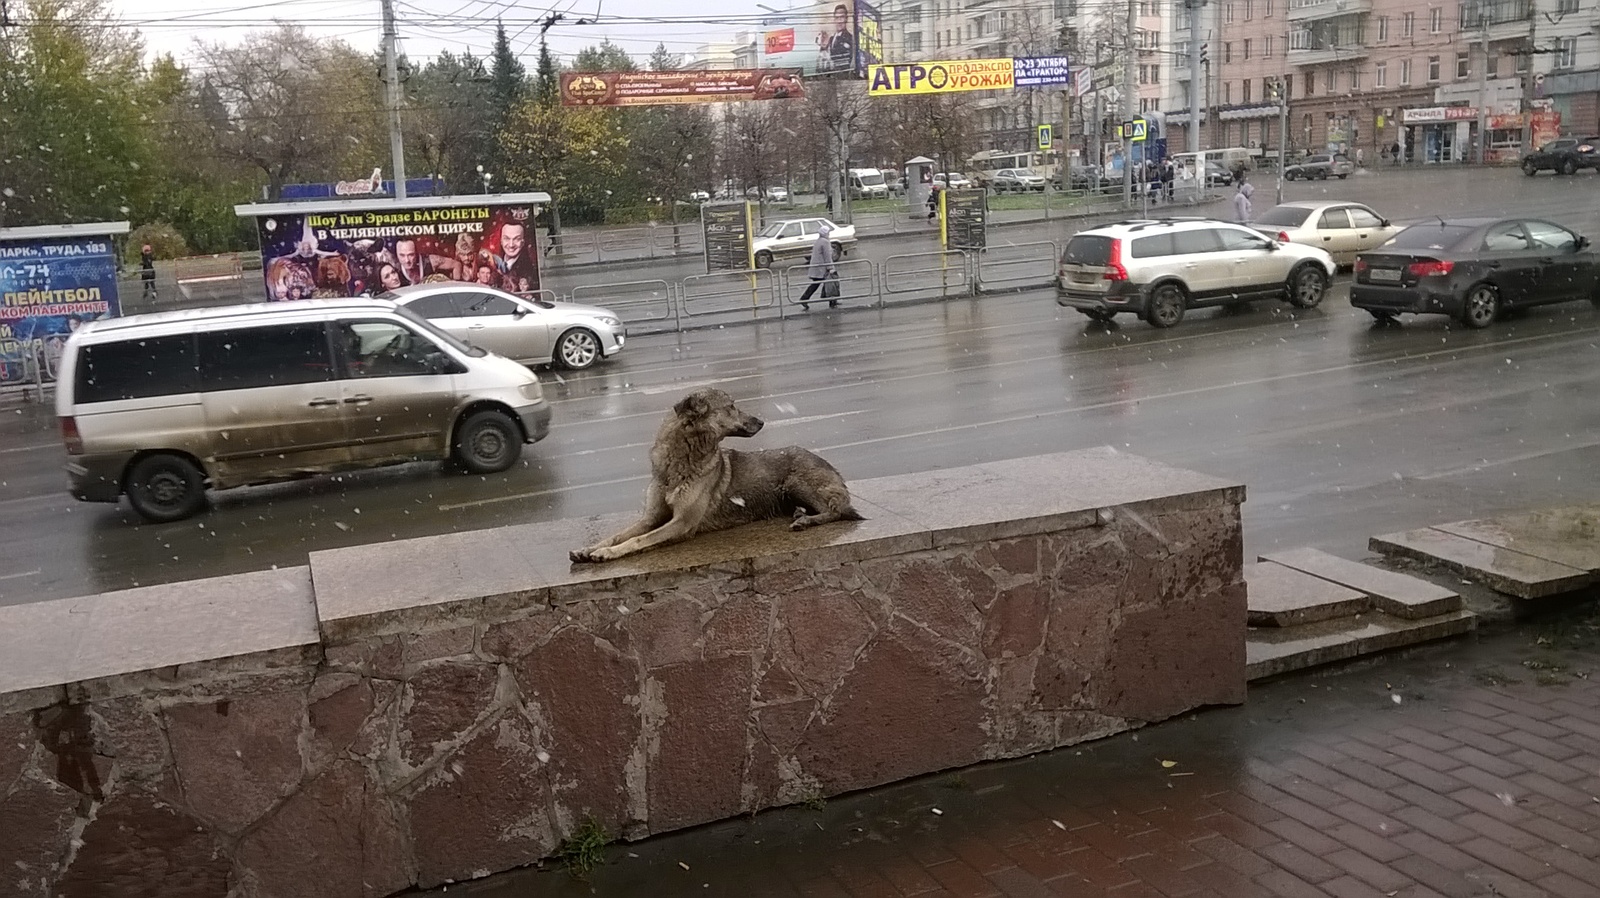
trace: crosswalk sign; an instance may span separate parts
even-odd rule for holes
[[[1131,121],[1131,135],[1130,140],[1134,142],[1143,141],[1147,139],[1147,120],[1142,119],[1135,119]]]
[[[1041,124],[1037,126],[1038,146],[1040,150],[1051,150],[1053,143],[1053,127],[1049,124]]]

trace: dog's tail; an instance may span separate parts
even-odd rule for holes
[[[867,519],[862,515],[852,506],[848,506],[839,513],[839,520],[863,521]]]

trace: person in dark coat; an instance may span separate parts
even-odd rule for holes
[[[141,277],[143,284],[142,297],[147,298],[158,298],[158,293],[155,281],[155,269],[153,251],[151,244],[143,244],[141,251]]]

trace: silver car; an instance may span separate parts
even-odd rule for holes
[[[465,342],[526,365],[554,364],[573,370],[584,369],[620,351],[625,341],[625,328],[617,314],[599,307],[520,297],[491,287],[461,282],[439,282],[406,286],[380,295],[427,319],[434,325]]]
[[[1353,265],[1358,254],[1376,248],[1403,229],[1363,204],[1347,202],[1299,201],[1281,204],[1265,211],[1247,224],[1282,243],[1294,243],[1319,247],[1327,251],[1339,265]]]

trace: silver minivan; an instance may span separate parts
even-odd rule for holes
[[[136,513],[153,522],[181,520],[203,509],[207,491],[422,459],[449,459],[469,473],[505,471],[519,459],[522,445],[547,436],[551,414],[536,374],[521,365],[462,342],[394,302],[368,299],[316,299],[156,313],[89,322],[67,340],[60,367],[55,405],[66,450],[71,494],[83,501],[115,502],[125,494]]]

